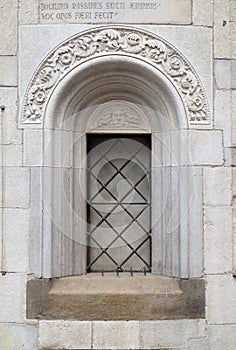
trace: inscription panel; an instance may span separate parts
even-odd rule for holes
[[[151,0],[142,1],[138,0],[108,1],[104,0],[80,1],[76,1],[72,0],[68,1],[55,0],[53,1],[40,1],[39,8],[39,18],[41,24],[76,23],[146,23],[155,24],[160,23],[187,24],[191,24],[191,0],[159,0],[155,1]]]

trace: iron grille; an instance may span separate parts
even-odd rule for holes
[[[88,138],[88,192],[87,206],[88,226],[88,264],[87,269],[89,272],[108,271],[127,271],[131,269],[134,271],[150,271],[151,267],[151,235],[150,212],[150,135],[128,136],[123,136],[111,135],[104,137],[104,135],[90,135]]]

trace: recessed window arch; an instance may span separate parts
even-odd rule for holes
[[[146,133],[151,135],[152,153],[151,166],[152,190],[152,211],[151,215],[152,229],[151,272],[159,275],[178,277],[201,276],[202,270],[202,261],[190,248],[193,242],[201,247],[202,237],[191,234],[191,218],[186,214],[190,204],[195,170],[181,165],[185,150],[182,134],[187,128],[185,107],[176,89],[163,74],[139,59],[114,55],[114,56],[94,58],[93,62],[85,62],[71,72],[56,87],[47,105],[43,127],[44,141],[44,165],[42,169],[43,200],[41,265],[37,270],[36,275],[44,277],[56,277],[83,274],[87,272],[87,231],[86,202],[87,194],[83,192],[86,187],[86,134],[99,133],[110,134],[114,133],[139,134]],[[107,117],[113,111],[124,109],[131,117],[127,123],[115,123]],[[32,255],[31,266],[38,264]]]

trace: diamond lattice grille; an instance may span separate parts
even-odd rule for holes
[[[110,136],[92,135],[88,137],[88,267],[88,271],[127,271],[131,269],[134,271],[150,270],[150,248],[151,244],[150,219],[150,136]]]

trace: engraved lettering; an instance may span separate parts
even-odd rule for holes
[[[192,0],[178,0],[178,11],[176,11],[176,7],[173,0],[121,0],[80,0],[82,1],[70,0],[65,1],[57,0],[40,0],[38,8],[39,12],[39,18],[41,23],[49,24],[68,23],[120,23],[148,23],[163,24],[167,23],[182,24],[190,24],[192,19],[191,16],[191,4]]]

